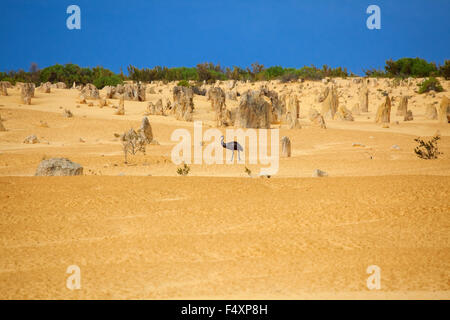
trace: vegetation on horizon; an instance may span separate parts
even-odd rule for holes
[[[128,77],[121,71],[118,75],[110,70],[99,66],[92,68],[79,66],[71,63],[63,65],[57,64],[40,70],[36,64],[32,63],[28,73],[23,70],[4,72],[0,72],[0,81],[8,81],[14,84],[18,82],[32,82],[38,85],[44,82],[64,82],[69,88],[73,83],[80,84],[92,83],[100,89],[108,85],[116,85],[121,83],[125,80],[140,81],[146,83],[153,81],[178,81],[185,85],[191,80],[201,82],[213,83],[218,80],[235,80],[250,81],[273,80],[277,79],[283,82],[302,80],[320,80],[327,77],[340,77],[344,78],[356,75],[342,67],[332,68],[324,64],[321,69],[313,65],[300,68],[286,68],[279,66],[272,66],[267,68],[263,65],[256,62],[249,67],[243,68],[236,66],[224,68],[219,64],[205,62],[193,67],[175,67],[171,68],[159,66],[152,68],[144,68],[140,69],[131,65],[127,67]],[[418,77],[436,77],[440,76],[450,80],[450,60],[445,60],[444,64],[437,67],[435,63],[419,58],[402,58],[395,61],[391,59],[386,61],[385,70],[373,69],[363,70],[367,77],[382,77],[395,78]]]
[[[419,88],[418,93],[419,91],[419,94],[425,93],[430,91],[433,90],[436,92],[440,92],[444,91],[444,90],[439,81],[435,77],[431,77],[429,78],[424,80],[422,83],[418,84]]]
[[[441,76],[446,79],[450,79],[450,60],[445,60],[443,65],[437,67],[434,62],[427,62],[426,60],[419,58],[402,58],[395,61],[391,59],[386,61],[385,70],[375,69],[363,70],[366,76],[371,77],[405,78],[410,77],[436,77]]]

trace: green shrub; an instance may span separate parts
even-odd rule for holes
[[[437,72],[437,68],[434,63],[430,63],[423,59],[417,58],[402,58],[396,61],[391,59],[386,61],[385,72],[391,76],[410,77],[426,77],[431,76],[433,72]]]
[[[190,87],[190,85],[188,81],[186,80],[182,80],[178,82],[177,85],[180,86],[186,87]]]
[[[431,77],[421,82],[423,83],[418,84],[419,88],[419,91],[417,91],[421,94],[433,90],[437,92],[442,92],[443,90],[443,88],[440,83],[439,80],[433,77]]]
[[[123,82],[121,78],[117,75],[112,75],[114,76],[99,77],[101,78],[94,79],[93,84],[99,89],[101,89],[105,87],[106,86],[117,86],[115,85],[120,84]]]
[[[179,175],[186,176],[188,175],[190,171],[190,167],[184,163],[183,162],[183,167],[177,168],[177,174]]]
[[[450,79],[450,60],[445,60],[445,61],[444,65],[440,66],[439,71],[441,76],[448,80]]]

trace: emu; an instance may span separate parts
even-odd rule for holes
[[[232,162],[233,160],[235,151],[238,151],[238,157],[239,161],[241,161],[240,156],[240,152],[244,150],[243,149],[241,145],[236,141],[225,143],[224,142],[224,136],[221,136],[221,143],[222,147],[230,150],[233,151],[231,159]]]

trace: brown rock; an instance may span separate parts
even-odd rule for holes
[[[380,105],[377,111],[377,112],[375,120],[376,123],[380,123],[384,125],[390,123],[391,103],[389,96],[386,96],[385,102]]]
[[[291,142],[289,138],[285,136],[281,139],[282,147],[281,156],[284,157],[291,157]]]
[[[438,118],[439,122],[446,123],[450,123],[450,100],[445,96],[443,96],[440,104],[438,108],[437,107]]]
[[[271,104],[269,98],[265,97],[261,91],[253,90],[249,90],[243,94],[240,99],[239,106],[237,111],[235,124],[237,127],[248,128],[261,128],[270,129],[272,110]]]

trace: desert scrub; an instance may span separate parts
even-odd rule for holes
[[[186,87],[190,87],[190,85],[188,81],[186,80],[182,80],[180,81],[179,81],[177,85],[180,86]]]
[[[418,84],[419,88],[419,91],[417,91],[421,94],[433,90],[437,92],[442,92],[443,90],[443,88],[440,83],[439,80],[433,77],[431,77],[421,82],[423,83]]]
[[[440,135],[435,135],[435,136],[430,139],[431,140],[426,141],[420,138],[413,139],[419,144],[414,150],[415,153],[419,158],[424,159],[437,159],[438,157],[441,153],[439,152],[437,143],[440,139]]]
[[[186,176],[188,175],[190,171],[190,167],[184,163],[183,162],[183,167],[181,167],[177,168],[177,174],[179,175]]]

